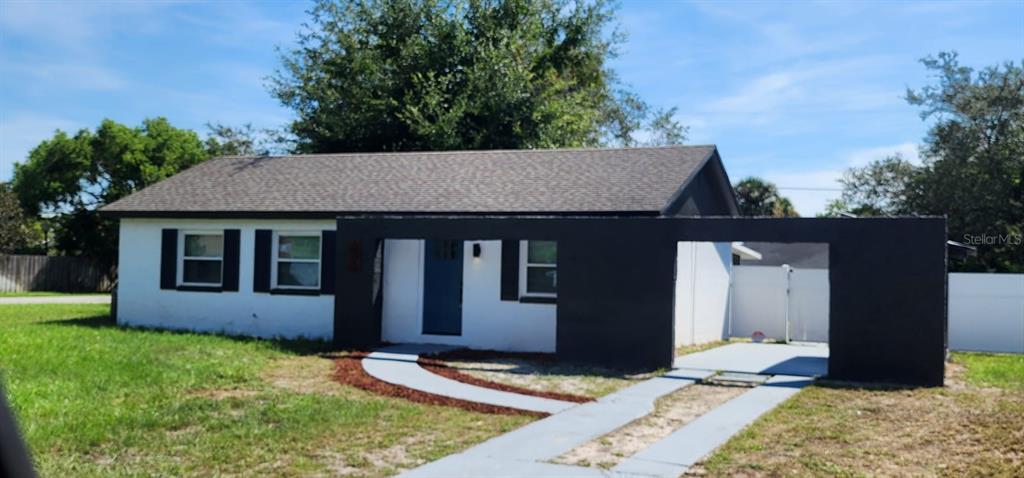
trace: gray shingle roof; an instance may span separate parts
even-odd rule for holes
[[[272,157],[230,157],[214,158],[102,208],[103,212],[118,215],[143,215],[148,212],[171,213],[257,212],[262,213],[306,212],[331,213],[349,212],[460,213],[649,212],[662,211],[682,185],[697,172],[716,149],[713,145],[643,148],[328,154]]]

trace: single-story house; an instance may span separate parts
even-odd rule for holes
[[[345,341],[334,328],[335,308],[347,306],[335,297],[336,217],[345,216],[401,215],[405,216],[606,217],[675,217],[736,216],[737,202],[715,145],[641,148],[302,155],[277,157],[225,157],[212,159],[102,208],[103,213],[120,219],[119,278],[116,316],[119,324],[270,337],[309,337]],[[544,240],[474,240],[386,239],[381,264],[383,295],[380,339],[387,342],[455,344],[474,348],[514,351],[557,352],[558,243]],[[675,344],[721,339],[733,251],[730,242],[678,243]],[[694,283],[706,284],[713,293],[694,295]]]
[[[651,369],[672,366],[675,345],[722,337],[727,287],[736,241],[827,244],[829,301],[828,374],[833,379],[941,385],[947,341],[946,288],[946,223],[944,218],[740,218],[729,181],[715,146],[678,146],[648,148],[306,155],[277,157],[224,157],[207,161],[103,208],[102,213],[120,220],[119,284],[116,317],[120,324],[272,337],[329,338],[338,347],[372,347],[383,342],[431,342],[497,350],[554,352],[562,360]],[[694,285],[719,284],[712,294],[694,294]]]

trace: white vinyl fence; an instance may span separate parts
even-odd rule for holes
[[[952,273],[949,276],[949,297],[948,328],[950,349],[959,350],[1024,353],[1024,274]]]
[[[798,269],[774,266],[744,266],[733,266],[731,337],[749,337],[756,331],[762,332],[768,339],[816,342],[828,342],[829,281],[827,269]]]
[[[744,266],[733,266],[731,302],[731,325],[728,333],[733,337],[750,337],[756,330],[764,333],[767,338],[782,340],[824,342],[828,341],[829,291],[828,271],[824,269],[788,269],[784,266]],[[1024,274],[950,273],[949,277],[948,306],[948,329],[950,350],[1024,353]]]

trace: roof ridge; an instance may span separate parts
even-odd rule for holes
[[[668,149],[686,149],[717,148],[716,144],[700,144],[693,145],[638,146],[622,147],[546,148],[522,149],[455,150],[407,151],[344,152],[334,153],[317,153],[274,155],[232,155],[218,156],[210,159],[248,159],[271,158],[294,158],[367,155],[380,156],[397,156],[418,154],[423,155],[456,154],[486,154],[509,153],[535,153],[568,152],[617,151],[630,151]]]

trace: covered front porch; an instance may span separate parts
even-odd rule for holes
[[[562,360],[620,368],[654,369],[671,367],[674,359],[674,312],[677,245],[680,241],[726,242],[731,241],[813,242],[828,243],[830,269],[829,342],[827,374],[830,378],[924,385],[942,384],[946,344],[944,219],[938,218],[822,219],[509,216],[495,217],[354,216],[338,218],[338,260],[334,339],[338,346],[368,348],[382,343],[387,275],[386,240],[462,241],[464,254],[466,241],[555,241],[558,245],[558,293],[555,299],[555,355]]]

